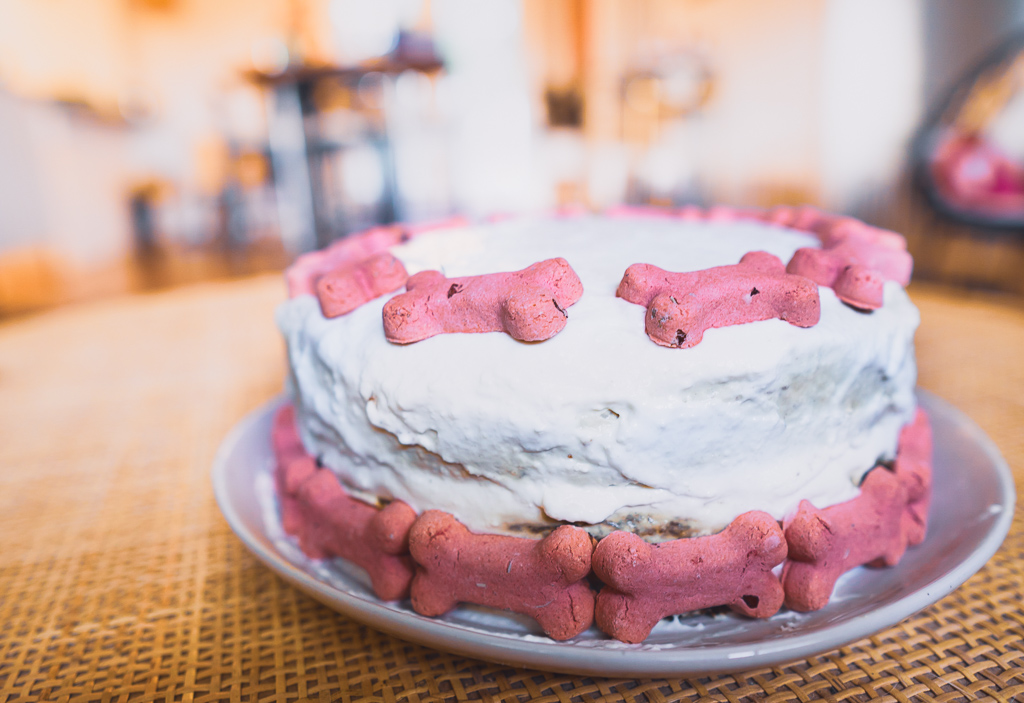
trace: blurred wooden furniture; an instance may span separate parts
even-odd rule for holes
[[[380,223],[390,223],[399,218],[397,185],[388,128],[389,91],[384,81],[411,70],[434,76],[444,65],[434,52],[433,43],[425,37],[400,33],[397,46],[390,55],[355,66],[293,66],[278,74],[251,72],[246,77],[267,90],[268,139],[280,214],[281,238],[293,253],[324,247],[339,236]],[[370,143],[379,153],[384,166],[384,187],[378,211],[370,221],[355,221],[332,202],[330,181],[328,155],[360,142]],[[340,92],[346,105],[368,114],[365,127],[349,137],[349,144],[323,134],[319,118],[325,99]],[[375,106],[360,98],[362,93],[378,91]]]

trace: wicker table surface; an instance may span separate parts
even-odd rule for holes
[[[218,444],[237,419],[282,389],[284,353],[272,321],[273,306],[285,295],[277,277],[264,277],[71,307],[0,326],[0,701],[201,701],[276,700],[714,701],[769,700],[901,701],[1024,700],[1024,521],[1018,508],[1010,535],[995,558],[963,587],[925,611],[866,640],[783,668],[764,668],[733,675],[677,680],[594,679],[509,668],[442,653],[373,631],[329,610],[291,588],[251,556],[228,528],[214,502],[208,473]],[[1024,477],[1024,306],[1020,302],[919,286],[911,290],[924,318],[918,337],[920,383],[969,414],[996,441],[1020,482]]]

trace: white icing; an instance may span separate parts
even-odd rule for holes
[[[502,333],[441,335],[403,347],[385,340],[380,316],[386,295],[341,318],[324,320],[315,297],[301,296],[280,305],[277,322],[286,338],[304,443],[358,495],[400,498],[419,511],[432,508],[449,511],[473,530],[502,531],[510,524],[557,520],[592,524],[633,514],[659,522],[678,520],[705,532],[719,529],[746,510],[761,509],[780,519],[806,498],[821,508],[854,497],[859,479],[880,457],[893,458],[900,428],[913,417],[916,373],[912,340],[919,316],[899,284],[886,283],[883,308],[869,314],[854,311],[821,287],[821,321],[807,330],[777,319],[708,330],[699,345],[685,350],[658,347],[644,333],[644,309],[614,296],[625,268],[644,261],[669,270],[688,271],[735,263],[749,250],[766,250],[786,261],[799,246],[818,246],[815,237],[754,222],[702,222],[584,217],[565,219],[526,219],[426,234],[392,250],[411,273],[436,267],[450,277],[520,269],[545,258],[564,256],[582,279],[585,291],[561,333],[543,343],[523,344]]]

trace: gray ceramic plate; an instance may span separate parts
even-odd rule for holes
[[[273,461],[269,440],[271,417],[283,398],[265,405],[240,422],[223,442],[212,469],[216,500],[231,527],[252,552],[285,580],[326,605],[361,622],[397,636],[454,653],[510,665],[586,675],[644,677],[716,673],[779,664],[824,652],[881,630],[948,595],[985,564],[1001,544],[1011,525],[1015,501],[1013,477],[995,446],[970,419],[933,395],[920,393],[921,402],[931,415],[935,434],[934,497],[928,536],[923,545],[909,550],[899,566],[889,569],[856,569],[842,577],[827,608],[807,615],[784,611],[766,620],[748,620],[732,614],[700,615],[662,620],[645,643],[630,646],[608,638],[594,628],[569,642],[557,643],[540,634],[531,620],[465,605],[439,619],[425,618],[412,611],[407,602],[381,602],[372,595],[360,570],[341,561],[310,562],[281,531],[273,502],[270,473]]]

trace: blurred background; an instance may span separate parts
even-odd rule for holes
[[[0,318],[82,299],[280,269],[295,255],[376,223],[581,208],[599,210],[614,204],[810,204],[851,214],[907,234],[920,278],[1024,294],[1024,0],[560,0],[1,0],[0,5]]]

